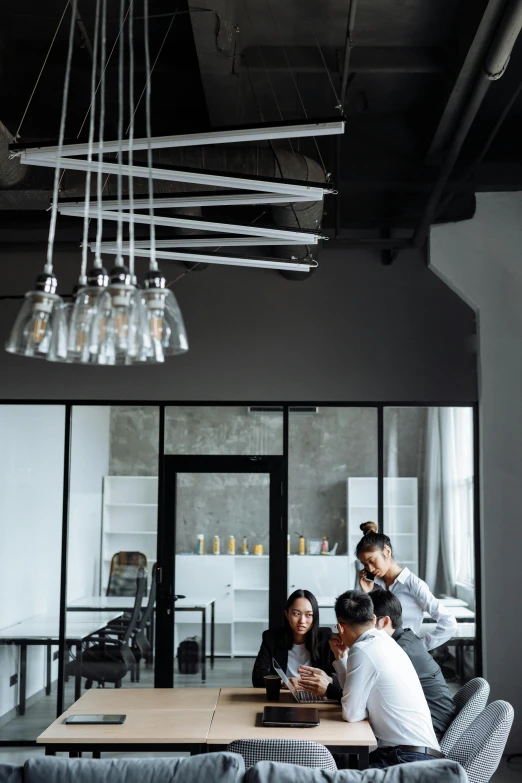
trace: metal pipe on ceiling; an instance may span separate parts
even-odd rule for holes
[[[348,83],[349,72],[351,55],[353,47],[353,34],[355,26],[355,18],[357,6],[357,0],[351,0],[350,5],[346,33],[341,83],[340,102],[339,110],[343,113],[345,99]]]
[[[506,70],[513,47],[522,28],[522,0],[511,0],[499,24],[492,43],[476,81],[457,128],[450,144],[424,211],[414,233],[412,242],[415,247],[421,247],[425,242],[442,194],[459,155],[465,140],[492,82],[501,78]]]

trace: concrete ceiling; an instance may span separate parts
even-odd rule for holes
[[[319,141],[319,153],[311,140],[295,145],[311,157],[321,156],[341,195],[341,229],[348,230],[411,228],[416,223],[459,115],[459,84],[464,95],[467,76],[476,66],[469,53],[478,47],[477,31],[485,13],[501,12],[504,0],[400,0],[358,0],[356,13],[349,82],[344,109],[347,120],[340,156],[334,140]],[[350,0],[213,0],[211,11],[190,0],[188,5],[170,0],[150,0],[152,58],[166,39],[153,78],[153,135],[196,130],[214,126],[267,121],[336,116]],[[18,0],[3,7],[0,40],[0,118],[12,133],[16,130],[64,5],[64,0]],[[518,140],[522,101],[517,101],[494,145],[464,195],[454,199],[442,219],[462,219],[474,213],[474,189],[520,188],[522,180]],[[57,137],[68,26],[63,24],[21,131],[24,139]],[[505,77],[493,85],[474,125],[453,176],[454,181],[479,150],[497,116],[522,77],[522,45],[518,43]],[[67,131],[70,139],[76,138],[89,102],[90,46],[78,25]],[[44,190],[40,173],[34,173],[12,194],[0,194],[0,226],[16,218],[1,211],[15,208],[22,225],[26,208],[41,204],[33,193]],[[108,70],[108,128],[116,126],[116,57]],[[141,23],[136,21],[136,87],[138,95],[145,80]],[[108,49],[117,35],[118,2],[109,0]],[[79,11],[86,30],[92,32],[94,2],[79,0]],[[137,117],[137,134],[144,132],[142,110]],[[172,11],[180,11],[165,39]],[[333,214],[326,214],[326,225],[333,226]]]

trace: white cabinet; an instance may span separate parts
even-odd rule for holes
[[[175,566],[175,592],[186,596],[190,601],[210,597],[215,597],[215,622],[220,623],[232,623],[234,615],[234,557],[206,555],[177,555]],[[195,614],[182,612],[177,615],[176,622],[193,622]]]
[[[111,560],[114,554],[120,551],[140,551],[147,557],[147,569],[150,583],[150,571],[156,559],[157,545],[157,502],[158,482],[157,477],[107,476],[103,480],[103,499],[100,582],[100,593],[105,595],[108,584]]]
[[[395,559],[400,565],[409,567],[414,573],[418,573],[418,496],[417,477],[385,477],[383,489],[383,530],[391,539]],[[378,521],[378,486],[376,477],[352,477],[348,479],[347,492],[348,540],[348,553],[353,564],[355,562],[355,548],[362,535],[359,525],[369,520]],[[350,573],[354,574],[354,566],[352,565]]]

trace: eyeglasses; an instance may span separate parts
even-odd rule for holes
[[[338,632],[341,632],[341,627],[339,626],[344,626],[345,624],[341,622],[337,622],[335,627]]]

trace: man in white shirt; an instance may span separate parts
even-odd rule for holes
[[[332,637],[330,643],[336,659],[334,664],[343,692],[341,703],[343,718],[350,723],[369,719],[378,742],[378,749],[370,755],[370,767],[382,768],[407,762],[443,758],[433,727],[429,710],[419,679],[408,656],[388,634],[375,628],[376,621],[372,601],[367,594],[356,591],[347,591],[338,598],[335,605],[339,634]]]

